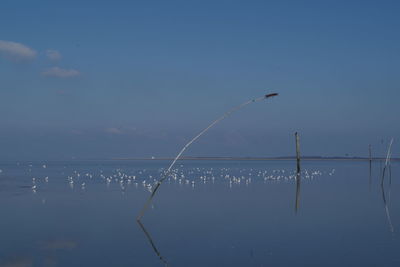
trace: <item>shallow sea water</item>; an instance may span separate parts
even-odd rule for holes
[[[295,181],[295,161],[179,161],[175,166],[174,174],[162,184],[151,207],[142,219],[143,228],[136,222],[136,217],[150,194],[151,187],[168,165],[170,161],[139,161],[0,162],[0,266],[248,266],[400,266],[400,189],[399,162],[391,162],[391,184],[388,171],[383,191],[380,184],[381,174],[381,163],[373,162],[371,176],[368,161],[303,161],[300,184]]]

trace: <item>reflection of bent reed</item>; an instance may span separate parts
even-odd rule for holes
[[[393,227],[391,219],[389,210],[386,199],[385,194],[385,190],[383,184],[381,186],[383,202],[384,202],[385,210],[387,219],[390,229],[390,230],[393,234],[394,230],[394,227]]]
[[[158,258],[162,261],[165,266],[168,266],[168,263],[162,256],[155,245],[152,238],[151,237],[149,233],[139,219],[137,222],[144,233],[149,242]]]

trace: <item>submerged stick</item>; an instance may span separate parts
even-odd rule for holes
[[[150,196],[143,207],[136,220],[140,220],[143,216],[145,212],[148,208],[154,196],[161,184],[168,176],[172,168],[183,153],[188,147],[206,132],[216,124],[218,123],[229,116],[236,111],[237,111],[246,106],[249,104],[279,95],[276,93],[270,93],[272,94],[267,94],[261,97],[247,101],[240,105],[235,107],[222,115],[222,116],[214,121],[197,135],[184,146],[180,151],[168,168],[164,175],[156,184]]]

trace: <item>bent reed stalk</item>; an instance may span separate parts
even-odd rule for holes
[[[385,167],[384,165],[382,176],[381,183],[383,186],[385,175],[386,169],[390,163],[391,157],[392,154],[391,149],[394,139],[392,138],[389,144],[386,158],[385,163]]]
[[[249,104],[253,103],[269,98],[273,97],[278,95],[278,93],[270,93],[272,94],[267,94],[261,97],[247,101],[233,108],[214,121],[186,144],[180,151],[175,158],[168,168],[166,172],[164,173],[162,178],[158,181],[152,191],[150,196],[144,205],[142,209],[137,218],[138,222],[141,219],[151,203],[154,196],[162,183],[169,175],[172,168],[183,153],[188,147],[206,132],[215,125],[221,121],[228,117],[233,113],[241,109]]]

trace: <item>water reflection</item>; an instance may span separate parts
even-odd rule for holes
[[[394,231],[394,228],[391,220],[390,213],[388,205],[390,204],[391,182],[392,184],[391,169],[391,165],[389,161],[389,165],[385,164],[385,166],[382,172],[381,187],[382,197],[385,209],[386,216],[389,226],[390,230],[393,234]],[[385,174],[385,172],[387,166],[388,166],[389,176],[389,183],[388,202],[386,198],[384,183]]]
[[[371,191],[372,177],[372,162],[370,159],[369,164],[369,191]]]
[[[163,170],[158,165],[150,166],[143,164],[125,166],[89,167],[87,165],[53,168],[50,164],[46,169],[27,173],[19,180],[8,179],[26,191],[24,198],[10,199],[11,204],[18,205],[18,201],[32,200],[32,205],[25,205],[33,210],[26,210],[33,229],[39,229],[36,236],[31,237],[24,233],[12,233],[19,238],[26,237],[27,243],[35,241],[42,236],[51,237],[60,231],[60,227],[49,225],[46,229],[40,225],[49,218],[54,218],[65,224],[66,231],[77,232],[82,239],[77,243],[72,240],[53,240],[39,244],[38,255],[34,257],[34,264],[43,265],[57,262],[62,266],[70,261],[106,264],[103,260],[103,255],[93,258],[93,251],[108,251],[118,263],[131,261],[131,256],[126,259],[124,247],[132,244],[132,240],[126,237],[125,233],[120,232],[121,241],[117,247],[105,248],[99,240],[108,239],[109,235],[88,235],[86,231],[98,231],[92,227],[94,219],[102,215],[101,227],[115,227],[115,223],[109,220],[110,214],[119,218],[131,228],[129,231],[143,231],[147,240],[137,246],[135,261],[147,266],[144,251],[150,253],[151,261],[161,266],[170,266],[194,258],[186,247],[185,256],[179,255],[179,260],[173,260],[160,241],[170,238],[170,232],[161,232],[157,235],[146,221],[137,221],[140,229],[132,225],[134,217],[126,217],[125,211],[131,209],[149,189]],[[170,179],[166,180],[169,184],[165,189],[170,193],[183,192],[187,198],[192,196],[196,201],[211,197],[224,196],[233,201],[243,200],[238,209],[231,201],[213,206],[211,212],[227,211],[228,216],[219,216],[217,222],[226,224],[243,214],[252,215],[257,209],[241,211],[240,207],[254,205],[259,211],[267,206],[265,214],[255,214],[257,219],[251,221],[251,229],[245,220],[236,222],[221,234],[220,239],[215,238],[216,248],[205,248],[205,251],[213,249],[222,253],[212,256],[221,262],[228,259],[221,259],[228,256],[233,259],[229,266],[243,266],[245,260],[250,265],[247,258],[250,250],[251,262],[263,263],[270,260],[273,264],[275,260],[271,253],[280,253],[280,248],[268,240],[270,226],[277,227],[276,220],[283,220],[284,227],[293,227],[287,221],[296,213],[305,208],[304,197],[301,193],[301,183],[307,184],[307,196],[316,189],[327,189],[322,187],[309,186],[323,177],[327,179],[335,173],[335,165],[319,162],[303,169],[302,174],[297,174],[288,163],[267,163],[273,166],[265,166],[266,163],[246,162],[225,165],[199,163],[176,169]],[[74,223],[62,222],[63,217],[79,218],[82,213],[84,220],[78,220]],[[200,245],[209,245],[209,241],[198,234],[187,234],[200,239]],[[309,216],[297,216],[298,225],[304,225],[305,220],[310,220]],[[100,212],[98,207],[107,201],[110,205]],[[63,206],[64,210],[59,212],[59,203],[65,203],[68,199],[70,204]],[[313,216],[309,211],[315,207],[308,201],[307,214]],[[36,195],[30,194],[33,185],[38,186]],[[35,220],[34,214],[44,215],[43,219]],[[315,201],[329,201],[323,195]],[[278,243],[286,237],[274,236]],[[259,233],[267,234],[265,239],[258,238]],[[204,214],[193,212],[200,220]],[[205,224],[203,230],[214,226]],[[47,200],[45,207],[41,203],[42,199]],[[343,179],[338,181],[330,181],[340,185]],[[205,255],[205,262],[213,260]],[[171,196],[167,201],[174,201],[175,196]],[[54,257],[47,260],[47,253]],[[246,236],[250,242],[241,240]],[[86,216],[89,212],[97,216]],[[289,238],[297,238],[288,233]],[[22,246],[15,244],[16,250]],[[97,200],[99,193],[103,197]],[[268,205],[259,205],[260,201]],[[115,206],[122,207],[115,211]],[[86,246],[89,242],[94,246]],[[119,194],[126,192],[123,197]],[[8,213],[13,214],[12,208]],[[56,210],[57,218],[53,215]],[[295,190],[295,199],[292,198]],[[234,236],[238,230],[238,236]]]
[[[391,220],[389,207],[388,206],[390,203],[391,181],[391,167],[390,163],[388,167],[389,173],[389,185],[388,200],[386,197],[384,182],[386,166],[385,166],[382,171],[382,163],[380,160],[380,173],[382,174],[381,179],[381,183],[380,183],[382,198],[387,221],[389,225],[390,232],[394,233],[394,228]],[[372,166],[371,161],[370,159],[369,166],[369,191],[371,191],[372,175]]]
[[[47,241],[42,243],[42,249],[47,250],[69,250],[73,249],[77,247],[77,243],[76,241],[68,240],[54,240],[52,241]]]
[[[0,262],[0,266],[5,267],[29,267],[33,266],[33,259],[30,257],[16,257],[14,258],[4,262]]]
[[[296,188],[295,205],[295,213],[297,214],[299,208],[300,202],[300,191],[301,177],[300,173],[297,173],[296,178]]]
[[[385,193],[385,189],[383,184],[381,184],[381,188],[383,201],[385,209],[386,216],[390,229],[390,230],[393,234],[394,230],[394,228],[391,220],[390,213],[388,206],[388,203],[386,199]],[[390,195],[390,190],[389,192],[389,197]],[[389,199],[390,201],[390,196]]]
[[[261,170],[253,169],[238,169],[238,173],[232,173],[234,169],[226,168],[217,169],[209,168],[202,169],[197,167],[192,169],[182,170],[174,170],[174,172],[168,180],[169,184],[174,183],[178,184],[180,186],[190,185],[194,188],[195,179],[200,178],[195,182],[203,184],[212,183],[219,180],[226,184],[228,184],[231,189],[234,185],[239,186],[243,185],[248,186],[253,182],[252,177],[260,178],[253,181],[274,182],[286,182],[291,181],[295,182],[296,187],[295,194],[295,202],[294,204],[295,214],[297,214],[300,208],[301,184],[301,179],[312,180],[323,175],[322,171],[317,169],[305,169],[303,173],[292,172],[284,169]],[[164,266],[169,266],[168,261],[162,255],[156,245],[150,233],[139,218],[136,219],[137,223],[143,232],[156,256],[161,261]],[[335,169],[332,169],[323,173],[330,176],[335,174]]]
[[[163,257],[157,248],[150,234],[146,229],[145,227],[140,220],[137,220],[137,222],[141,229],[144,233],[150,244],[153,250],[157,256],[161,261],[164,265],[165,266],[169,266],[167,261]]]

